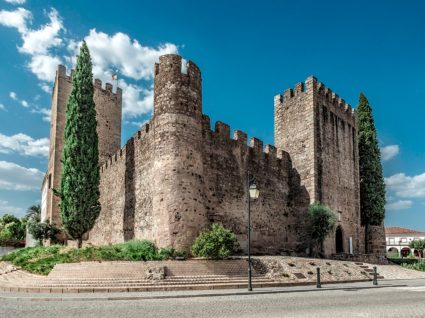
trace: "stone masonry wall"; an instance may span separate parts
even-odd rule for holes
[[[298,83],[294,89],[287,89],[283,95],[277,95],[275,98],[275,125],[274,129],[275,133],[275,146],[289,153],[294,167],[300,175],[301,181],[309,193],[311,203],[318,200],[316,192],[315,176],[316,172],[316,161],[314,160],[315,152],[315,144],[316,140],[314,134],[315,128],[314,104],[313,100],[315,87],[316,83],[313,77],[309,77],[305,83]]]
[[[251,137],[248,146],[247,136],[244,132],[236,130],[231,139],[229,126],[218,121],[212,131],[208,116],[202,114],[202,86],[200,69],[191,62],[182,70],[182,58],[177,55],[164,55],[155,67],[154,117],[135,134],[124,147],[109,158],[101,168],[101,213],[86,243],[97,244],[119,243],[133,238],[152,240],[159,247],[171,247],[188,251],[198,233],[213,223],[221,223],[235,232],[244,251],[247,245],[247,173],[254,174],[261,196],[251,204],[252,230],[252,251],[258,254],[290,253],[305,254],[309,245],[308,228],[308,205],[313,202],[321,202],[339,213],[338,225],[342,231],[343,253],[349,252],[349,236],[353,241],[353,253],[363,253],[364,229],[360,226],[357,130],[355,114],[347,104],[313,77],[275,97],[275,147],[267,144],[264,150],[262,141]],[[336,252],[336,233],[332,233],[325,243],[325,253],[328,257]],[[380,250],[382,228],[370,230],[376,246],[372,250]]]
[[[355,113],[345,102],[313,77],[309,77],[306,81],[296,84],[295,88],[286,90],[283,95],[275,96],[275,141],[276,145],[289,153],[293,162],[294,167],[300,175],[301,183],[306,187],[311,203],[318,202],[328,206],[338,214],[338,224],[343,234],[342,241],[344,253],[349,251],[349,236],[353,241],[353,252],[358,254],[360,249],[359,234],[360,223],[358,161],[356,122]],[[336,241],[335,232],[326,239],[324,246],[325,254],[330,255],[336,252]]]
[[[316,126],[317,182],[318,197],[320,202],[332,208],[338,215],[338,221],[337,225],[342,231],[343,252],[349,253],[349,237],[353,239],[353,253],[361,253],[359,246],[360,210],[358,156],[357,145],[357,128],[356,115],[353,109],[322,83],[318,83],[315,93],[315,110]],[[325,242],[325,249],[329,255],[337,252],[335,238],[332,234]]]
[[[259,139],[252,138],[248,147],[246,134],[235,130],[234,139],[230,138],[229,126],[220,122],[216,123],[215,130],[211,131],[209,118],[202,114],[200,73],[195,64],[189,62],[186,75],[181,72],[181,57],[174,55],[162,56],[155,70],[155,106],[153,119],[145,126],[116,154],[102,166],[101,179],[101,199],[102,211],[86,243],[103,244],[122,242],[132,238],[153,240],[159,247],[171,247],[188,250],[198,233],[214,222],[218,222],[237,233],[242,249],[246,250],[247,218],[247,174],[249,170],[257,179],[257,185],[261,192],[259,200],[252,203],[252,247],[254,253],[305,252],[306,245],[304,224],[299,222],[300,213],[306,213],[309,200],[305,189],[300,184],[300,177],[293,168],[288,154],[268,145],[263,150],[263,144]],[[297,209],[296,203],[305,205],[302,209]],[[291,188],[290,183],[299,185]]]
[[[231,229],[238,237],[242,249],[246,252],[247,244],[247,176],[250,172],[256,179],[256,185],[260,192],[259,200],[251,202],[251,236],[252,240],[251,244],[253,252],[259,254],[292,253],[304,253],[306,246],[303,234],[305,230],[304,225],[299,222],[299,210],[294,207],[293,193],[290,185],[292,180],[297,180],[293,177],[292,165],[288,153],[281,151],[270,145],[266,145],[264,150],[262,141],[251,137],[248,147],[247,142],[247,136],[244,132],[236,130],[231,140],[229,126],[221,122],[215,123],[215,130],[211,131],[208,117],[204,115],[204,135],[205,151],[204,162],[205,190],[205,201],[209,223],[221,223],[226,227]],[[307,194],[305,190],[298,192],[299,199]],[[304,201],[304,214],[307,210],[308,199]]]
[[[154,134],[149,123],[143,126],[128,142],[125,146],[107,160],[101,167],[100,200],[102,209],[94,227],[90,232],[87,243],[98,245],[113,243],[120,243],[135,238],[144,238],[153,240],[152,187],[153,146]]]

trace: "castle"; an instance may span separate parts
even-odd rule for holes
[[[347,103],[312,76],[274,98],[274,122],[275,144],[263,146],[262,140],[251,138],[248,143],[246,132],[235,130],[231,138],[229,125],[217,121],[213,131],[208,116],[202,113],[202,92],[201,71],[191,60],[182,69],[182,58],[177,55],[163,55],[155,66],[153,117],[120,149],[122,92],[118,87],[114,94],[110,83],[103,89],[100,80],[95,80],[94,100],[96,105],[99,141],[99,158],[101,163],[100,200],[102,209],[94,227],[87,235],[85,242],[97,245],[121,242],[132,239],[150,239],[158,246],[188,250],[199,232],[216,221],[231,229],[238,237],[241,246],[245,251],[247,244],[247,174],[254,174],[261,196],[251,204],[252,248],[254,253],[268,254],[287,253],[302,255],[308,252],[309,241],[307,225],[309,203],[321,202],[338,213],[337,229],[325,240],[324,251],[327,256],[337,253],[362,254],[365,249],[365,230],[360,221],[359,160],[358,155],[356,113]],[[58,202],[51,189],[59,186],[66,106],[72,87],[72,71],[68,77],[64,66],[59,66],[53,90],[49,163],[42,189],[42,216],[60,225]],[[381,256],[385,253],[385,238],[383,226],[370,226],[368,246],[370,253]]]

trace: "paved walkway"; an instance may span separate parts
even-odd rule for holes
[[[412,270],[404,268],[398,265],[382,265],[380,266],[379,267],[379,271],[381,275],[385,277],[385,279],[418,279],[425,278],[425,272],[421,271]]]

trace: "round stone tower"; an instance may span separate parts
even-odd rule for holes
[[[170,247],[188,251],[198,233],[208,224],[204,202],[202,118],[202,87],[200,70],[194,63],[190,62],[182,66],[182,57],[177,55],[165,55],[160,57],[160,61],[155,67],[154,108],[153,126],[155,137],[153,173],[153,233],[155,233],[157,245],[161,247]]]

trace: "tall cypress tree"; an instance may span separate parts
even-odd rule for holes
[[[92,64],[89,49],[84,41],[81,47],[72,81],[73,87],[68,102],[66,112],[66,122],[64,136],[64,148],[62,158],[62,169],[60,189],[57,193],[61,199],[60,207],[63,226],[69,235],[78,242],[78,247],[81,248],[83,235],[92,228],[100,212],[99,194],[99,184],[100,178],[99,169],[97,125],[95,104],[93,99],[94,89],[93,85]]]
[[[360,93],[359,100],[359,104],[357,109],[358,121],[358,135],[360,182],[361,221],[365,228],[365,243],[366,253],[368,253],[368,233],[369,225],[381,225],[385,216],[385,186],[380,156],[380,151],[377,138],[377,134],[372,114],[372,110],[366,97],[363,93]]]

